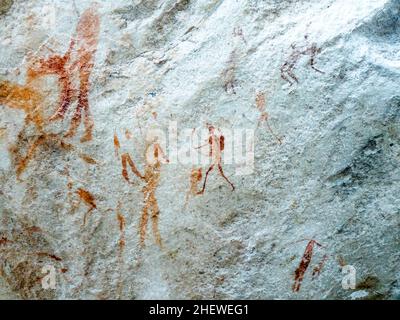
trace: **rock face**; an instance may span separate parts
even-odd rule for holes
[[[136,0],[92,1],[4,0],[0,1],[0,272],[0,297],[31,299],[299,299],[398,299],[400,295],[400,195],[400,0]],[[184,161],[188,152],[205,161]],[[248,162],[239,161],[242,150]],[[233,162],[228,160],[233,149]]]

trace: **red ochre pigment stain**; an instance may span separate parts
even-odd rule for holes
[[[73,101],[77,100],[77,105],[71,120],[70,127],[65,137],[71,137],[75,135],[82,119],[82,112],[84,113],[83,120],[85,130],[84,134],[81,138],[81,142],[92,141],[92,134],[94,123],[91,114],[89,106],[90,75],[94,66],[94,56],[96,52],[100,27],[100,18],[98,12],[93,6],[82,13],[76,29],[76,37],[70,40],[69,50],[63,55],[55,55],[45,58],[41,58],[34,60],[28,74],[29,78],[47,75],[55,75],[58,77],[60,96],[57,110],[50,118],[51,121],[62,119],[64,118]],[[76,75],[78,79],[78,83],[76,87],[74,81]]]

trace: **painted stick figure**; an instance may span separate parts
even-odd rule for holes
[[[215,166],[217,166],[220,174],[228,183],[231,187],[233,192],[235,189],[235,187],[225,175],[221,164],[222,162],[222,152],[224,148],[225,139],[221,132],[217,134],[214,126],[207,124],[209,132],[208,144],[195,148],[197,149],[209,145],[209,155],[211,159],[211,164],[206,172],[204,181],[202,189],[197,194],[202,194],[204,193],[209,173],[213,170]]]
[[[294,82],[299,83],[298,77],[294,74],[294,70],[297,64],[302,56],[306,55],[310,56],[309,63],[312,69],[319,73],[325,73],[315,67],[315,56],[321,52],[321,48],[318,48],[316,43],[312,43],[310,46],[306,45],[305,47],[299,48],[294,44],[291,45],[292,52],[281,67],[280,69],[281,73],[281,78],[288,82],[292,86]],[[305,39],[308,43],[308,37],[306,34]]]
[[[269,122],[269,115],[266,111],[266,102],[265,93],[263,92],[258,92],[256,96],[255,103],[256,101],[256,106],[260,113],[260,116],[257,127],[259,127],[262,123],[266,123],[267,127],[270,132],[275,138],[279,144],[282,144],[282,138],[281,138],[273,131],[271,126]]]
[[[125,153],[121,155],[122,169],[122,175],[127,182],[130,182],[127,170],[128,164],[135,175],[146,183],[142,190],[144,198],[144,204],[139,226],[140,238],[140,243],[143,247],[146,236],[149,217],[149,212],[151,213],[152,229],[155,241],[159,246],[162,246],[161,238],[158,227],[159,215],[160,211],[158,205],[155,192],[159,184],[162,160],[166,163],[169,162],[158,142],[154,141],[152,143],[148,143],[145,150],[146,163],[143,175],[139,172],[129,154]]]

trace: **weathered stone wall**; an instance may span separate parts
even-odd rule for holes
[[[50,299],[114,299],[175,298],[264,299],[269,298],[310,299],[399,299],[400,153],[400,2],[396,0],[133,0],[97,1],[1,0],[0,13],[0,298]],[[188,147],[208,158],[208,140],[196,141],[206,147],[195,149],[189,139],[214,125],[212,138],[215,166],[209,174],[205,191],[201,191],[209,164],[176,163],[171,147],[145,138],[150,129],[158,129],[173,137],[176,122],[179,148]],[[226,153],[234,140],[224,131],[246,129],[254,132],[254,169],[240,175],[241,163],[222,163],[226,180],[218,170],[219,128],[223,128]],[[356,268],[356,289],[342,289],[343,269],[346,265]],[[55,267],[55,289],[43,289],[43,267]],[[145,153],[155,154],[156,161],[151,163]],[[311,252],[301,261],[307,245]]]

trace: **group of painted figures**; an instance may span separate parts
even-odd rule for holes
[[[80,140],[82,143],[92,140],[94,124],[89,107],[90,78],[94,65],[94,59],[97,48],[100,28],[100,17],[96,7],[92,6],[83,12],[77,25],[75,35],[70,41],[68,49],[64,55],[53,54],[46,58],[33,56],[29,56],[26,77],[26,83],[22,85],[4,80],[0,80],[0,104],[12,108],[21,110],[26,114],[24,126],[17,138],[17,143],[9,149],[14,156],[17,180],[19,179],[31,160],[35,157],[38,147],[50,143],[55,143],[65,149],[74,148],[63,139],[74,137],[83,119],[84,133]],[[131,183],[128,171],[129,168],[136,177],[144,182],[144,186],[142,190],[144,201],[139,227],[140,241],[141,245],[145,244],[148,222],[151,217],[153,235],[156,243],[161,247],[162,243],[158,225],[160,211],[156,197],[156,192],[160,179],[161,164],[169,162],[157,140],[146,144],[145,154],[152,154],[152,161],[146,161],[143,174],[138,170],[129,153],[119,154],[120,143],[117,135],[114,135],[114,145],[122,166],[122,177],[126,182]],[[225,142],[222,133],[211,124],[207,124],[209,132],[209,137],[206,145],[209,149],[210,165],[206,171],[202,185],[203,173],[202,168],[194,168],[190,175],[190,189],[187,196],[186,204],[189,196],[195,196],[204,194],[208,177],[211,171],[216,168],[221,176],[234,191],[236,186],[225,176],[222,166],[222,154]],[[299,48],[293,45],[291,54],[281,68],[281,77],[291,85],[299,81],[294,72],[295,67],[301,56],[310,55],[310,66],[318,72],[323,73],[315,65],[315,55],[321,51],[316,45]],[[45,96],[38,80],[48,75],[56,76],[58,82],[59,100],[56,110],[49,118],[44,115],[46,108]],[[298,291],[305,272],[311,260],[314,245],[322,246],[314,240],[310,240],[300,264],[295,273],[295,283],[292,290]],[[69,130],[63,135],[46,132],[46,125],[52,122],[62,120],[66,117],[68,111],[75,102],[76,106],[73,113]],[[255,104],[261,115],[259,123],[265,122],[268,129],[281,145],[282,140],[272,129],[268,121],[268,114],[265,110],[266,106],[265,95],[262,91],[256,95]],[[76,192],[87,203],[91,205],[91,210],[97,208],[90,193],[81,189]],[[32,125],[36,133],[27,137],[26,129]],[[323,265],[323,261],[314,270],[313,275],[318,274]]]

